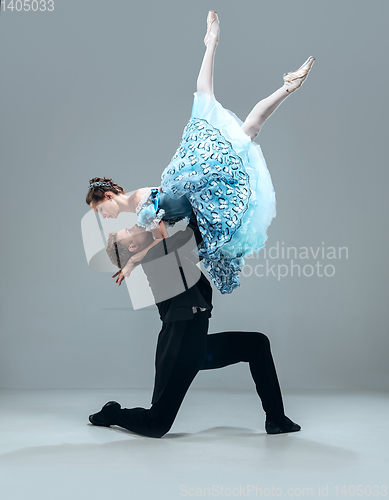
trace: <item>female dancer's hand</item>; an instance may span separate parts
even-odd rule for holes
[[[129,260],[125,266],[119,271],[112,276],[112,278],[113,278],[117,277],[116,282],[120,286],[122,281],[126,278],[130,276],[131,272],[133,271],[136,266],[136,263],[132,262],[130,258]]]

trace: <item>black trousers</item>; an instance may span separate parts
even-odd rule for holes
[[[168,380],[164,383],[159,396],[150,409],[138,408],[129,409],[123,408],[119,409],[115,405],[107,407],[104,415],[109,418],[111,425],[117,425],[141,435],[159,438],[169,431],[174,421],[188,389],[199,370],[216,369],[243,361],[248,362],[258,395],[261,400],[267,418],[275,422],[282,422],[284,418],[284,410],[280,388],[270,348],[270,343],[267,336],[259,332],[230,331],[211,334],[207,334],[209,320],[207,312],[197,312],[192,320],[164,324],[165,328],[161,331],[167,336],[166,326],[180,328],[181,337],[179,347],[174,355],[174,365],[168,368]],[[155,382],[157,386],[160,378],[167,375],[163,371],[163,362],[169,363],[169,348],[164,350],[164,360],[157,366]],[[174,351],[174,338],[170,349]]]

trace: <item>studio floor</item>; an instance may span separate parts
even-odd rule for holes
[[[37,499],[98,500],[107,498],[172,500],[185,497],[307,497],[314,498],[383,497],[389,495],[389,394],[384,392],[330,391],[304,391],[284,392],[285,413],[302,427],[301,432],[279,435],[267,435],[264,428],[265,416],[256,393],[225,390],[189,390],[170,432],[160,439],[141,437],[119,427],[104,428],[91,425],[87,415],[97,412],[108,400],[116,400],[125,408],[150,406],[151,390],[1,390],[0,462],[1,500]]]

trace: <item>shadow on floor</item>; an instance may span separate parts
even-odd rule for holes
[[[160,439],[144,437],[114,426],[110,428],[96,428],[91,424],[87,424],[92,432],[110,432],[113,438],[126,435],[125,439],[102,443],[61,444],[26,448],[0,455],[0,466],[33,467],[68,464],[78,468],[98,466],[103,463],[106,468],[126,467],[131,466],[132,470],[146,466],[150,468],[160,466],[167,463],[171,466],[180,465],[186,460],[188,467],[192,465],[198,467],[219,464],[236,464],[237,468],[256,470],[260,467],[275,469],[282,469],[286,467],[291,470],[304,468],[332,471],[349,467],[358,463],[358,454],[347,449],[324,444],[303,438],[303,431],[270,436],[264,432],[256,432],[252,429],[236,427],[214,427],[195,433],[169,433]]]

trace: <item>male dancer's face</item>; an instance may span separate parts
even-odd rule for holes
[[[119,231],[116,236],[116,242],[121,241],[121,244],[126,246],[130,252],[136,253],[139,252],[150,245],[153,241],[153,236],[151,232],[146,231],[144,227],[139,226],[136,224],[131,228],[125,228]]]

